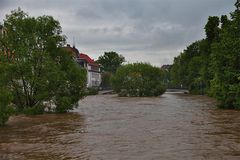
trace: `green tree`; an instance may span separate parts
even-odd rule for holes
[[[146,96],[158,96],[164,93],[165,91],[165,87],[163,84],[163,72],[160,68],[154,67],[149,64],[143,63],[133,63],[135,64],[130,64],[124,65],[119,68],[114,76],[113,75],[112,82],[114,90],[122,96],[141,96],[139,97]]]
[[[238,11],[239,9],[240,11],[240,0],[237,0],[235,4],[235,5]]]
[[[11,75],[12,74],[8,74],[11,69],[11,66],[3,65],[1,63],[2,62],[1,59],[0,59],[0,126],[4,125],[13,112],[13,107],[11,106],[11,102],[13,98],[13,97],[10,91],[11,87],[7,85],[8,83],[9,78]],[[4,53],[0,50],[0,58],[1,58]]]
[[[86,76],[86,71],[79,68],[73,61],[69,55],[64,52],[61,48],[65,42],[65,37],[61,33],[61,27],[58,21],[56,21],[53,17],[49,16],[31,17],[20,9],[12,11],[10,15],[7,15],[3,25],[4,35],[0,37],[0,47],[1,51],[0,58],[0,70],[2,81],[0,81],[0,86],[8,89],[14,99],[10,103],[19,111],[26,111],[30,112],[37,109],[39,113],[43,112],[47,105],[51,104],[56,107],[52,111],[61,112],[65,112],[73,108],[79,99],[83,97],[84,95]]]
[[[210,16],[206,25],[205,24],[206,39],[203,39],[195,42],[188,46],[174,61],[173,67],[172,67],[171,71],[172,83],[176,86],[182,86],[188,88],[191,93],[198,94],[208,93],[210,86],[210,81],[213,77],[213,73],[209,70],[210,66],[211,46],[212,44],[219,41],[220,40],[220,36],[221,28],[219,28],[219,18],[215,16],[213,17]],[[226,17],[222,17],[222,20],[226,23],[223,25],[227,25],[228,21]]]
[[[184,52],[174,59],[174,63],[171,70],[171,77],[173,82],[178,85],[183,84],[187,86],[194,93],[207,93],[212,96],[218,99],[221,107],[226,108],[235,108],[240,109],[240,53],[240,7],[240,1],[235,2],[236,10],[231,13],[231,20],[225,15],[221,16],[221,19],[215,16],[213,17],[209,17],[208,21],[205,27],[206,35],[206,39],[201,40],[194,48],[192,43]]]
[[[102,67],[102,70],[105,72],[116,73],[116,70],[120,67],[123,62],[125,62],[125,58],[121,55],[120,55],[117,53],[112,51],[110,52],[105,52],[104,55],[99,57],[97,61]]]
[[[210,43],[215,40],[218,39],[219,34],[219,30],[220,30],[218,26],[219,26],[219,17],[215,16],[211,17],[211,15],[208,19],[208,21],[206,25],[205,26],[205,30],[207,39],[209,42]]]
[[[212,71],[214,73],[214,77],[211,83],[211,92],[220,102],[220,106],[224,108],[235,108],[240,109],[240,65],[240,38],[239,40],[240,34],[240,19],[239,0],[236,4],[236,9],[231,15],[231,19],[228,24],[228,25],[223,28],[220,36],[220,41],[212,45],[212,53],[211,57]]]
[[[13,107],[11,105],[12,96],[8,89],[2,87],[1,89],[0,87],[0,126],[4,125],[7,121],[10,116],[13,112]]]
[[[201,41],[197,41],[188,46],[179,56],[174,59],[174,63],[171,69],[171,75],[173,83],[177,87],[182,87],[191,89],[189,87],[193,81],[195,77],[195,76],[200,74],[199,72],[202,65],[202,61],[200,62],[199,63],[199,59],[201,59],[201,52],[200,48],[203,42],[203,40]],[[194,58],[196,57],[200,57],[198,59]],[[193,72],[192,70],[193,68]]]

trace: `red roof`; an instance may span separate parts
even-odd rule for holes
[[[100,65],[98,64],[92,59],[87,55],[83,53],[80,53],[79,56],[79,58],[84,59],[86,60],[88,64],[98,66]]]

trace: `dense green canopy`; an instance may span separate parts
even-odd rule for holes
[[[239,0],[235,3],[236,9],[231,15],[230,19],[225,15],[221,16],[221,18],[215,17],[209,17],[208,21],[205,27],[206,35],[206,39],[201,40],[196,42],[192,44],[182,53],[177,57],[175,58],[173,66],[171,72],[172,83],[178,86],[182,84],[189,88],[191,93],[206,93],[218,99],[220,103],[220,107],[227,108],[235,108],[240,109],[240,19]]]
[[[117,53],[112,51],[110,52],[105,52],[104,55],[100,56],[97,61],[101,66],[102,67],[102,71],[106,72],[110,72],[110,73],[114,74],[118,68],[118,66],[119,68],[124,61],[125,63],[125,58],[121,55],[120,55]]]
[[[163,74],[162,70],[159,69],[161,68],[154,67],[149,64],[143,63],[135,63],[133,64],[129,64],[121,66],[113,77],[112,80],[114,90],[118,93],[123,96],[141,96],[139,97],[146,96],[158,96],[164,93],[165,92],[165,88],[163,85]]]
[[[0,91],[2,96],[0,96],[0,111],[6,112],[7,115],[10,107],[19,112],[42,113],[47,107],[51,106],[50,110],[58,112],[65,112],[73,107],[84,94],[86,78],[86,71],[79,68],[74,62],[70,56],[61,49],[65,41],[65,37],[61,33],[61,26],[53,17],[49,16],[31,17],[20,9],[11,12],[11,14],[6,16],[3,24],[4,34],[0,36]],[[0,119],[6,119],[0,113]]]

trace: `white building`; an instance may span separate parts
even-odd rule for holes
[[[80,53],[78,59],[77,57],[77,62],[83,67],[87,69],[87,87],[99,87],[101,83],[101,78],[100,65],[98,64],[92,59],[87,55],[82,53]]]
[[[68,46],[63,48],[70,52],[76,61],[79,65],[87,70],[87,87],[99,87],[101,83],[101,78],[100,65],[97,63],[86,54],[80,53],[79,52],[74,46],[72,48],[70,45],[66,45]]]

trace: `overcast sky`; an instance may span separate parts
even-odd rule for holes
[[[67,42],[72,45],[74,40],[76,47],[81,51],[96,59],[106,51],[115,51],[123,55],[128,62],[148,62],[154,65],[159,66],[172,63],[174,58],[188,45],[195,41],[205,37],[204,30],[204,26],[207,22],[208,16],[218,16],[229,13],[234,10],[234,4],[236,0],[0,0],[0,22],[3,22],[5,15],[10,13],[10,11],[19,7],[31,16],[50,15],[60,21],[64,34],[68,37]]]

